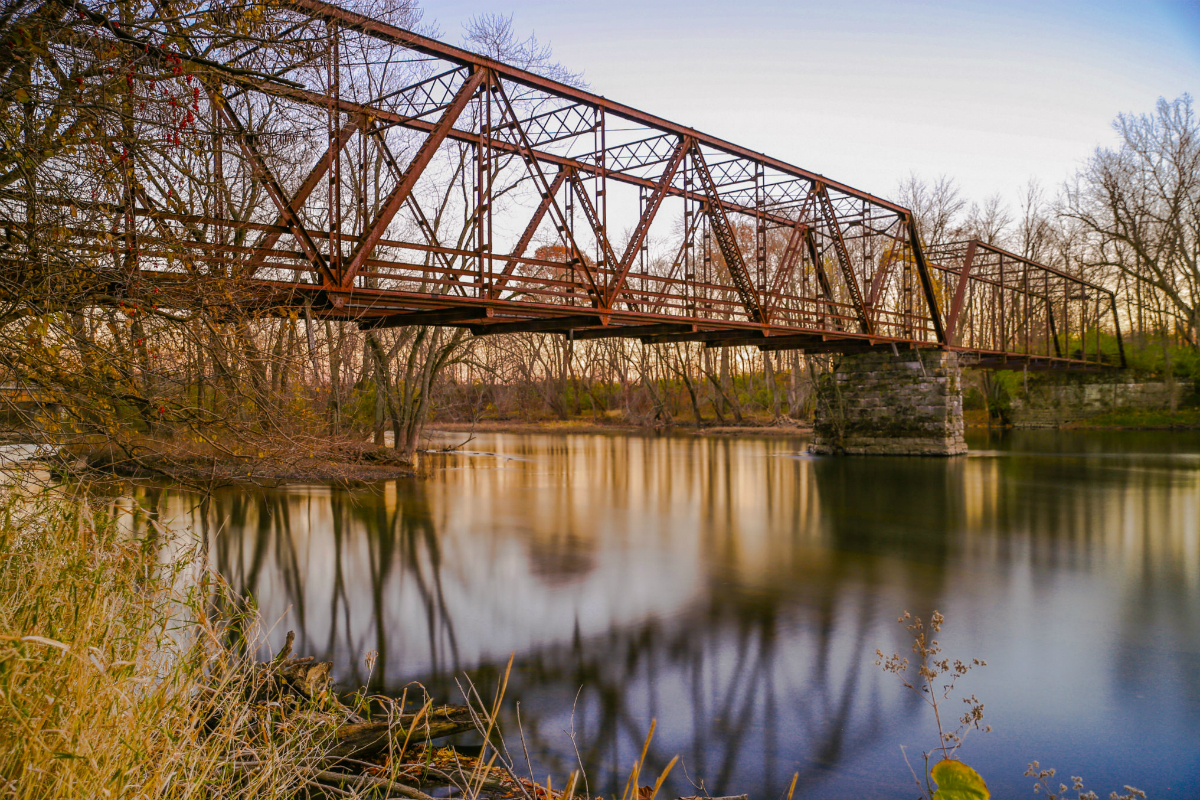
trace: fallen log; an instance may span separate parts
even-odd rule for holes
[[[415,713],[394,714],[385,719],[373,720],[365,719],[338,699],[331,686],[332,662],[316,662],[312,656],[296,657],[292,655],[295,638],[294,632],[289,631],[283,648],[271,662],[259,666],[254,679],[246,689],[252,702],[318,702],[325,711],[334,729],[323,750],[322,763],[332,764],[345,759],[369,759],[394,746],[397,750],[406,744],[421,744],[476,729],[470,710],[466,706],[447,705],[426,707]]]
[[[390,793],[395,793],[414,800],[435,800],[431,796],[422,792],[418,789],[398,782],[363,774],[356,775],[322,770],[311,772],[312,777],[322,783],[331,783],[341,785],[347,785],[357,788],[369,787],[383,789]]]
[[[345,724],[334,732],[334,744],[326,751],[329,759],[353,758],[368,758],[381,752],[394,742],[399,746],[406,742],[418,743],[434,740],[475,729],[467,710],[461,707],[446,706],[429,712],[412,728],[415,715],[405,715],[396,719]]]

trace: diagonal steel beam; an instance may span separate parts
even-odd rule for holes
[[[544,163],[573,168],[582,174],[597,175],[602,172],[598,166],[576,157],[562,155],[545,150],[536,150],[528,143],[515,142],[493,137],[488,144],[496,151],[513,154],[527,153],[529,157]],[[370,116],[392,125],[397,125],[416,131],[429,132],[435,127],[434,123],[393,113],[388,110],[341,98],[333,102],[333,106],[344,113]],[[319,93],[290,86],[232,76],[232,80],[240,85],[270,95],[326,109],[331,105],[330,99]],[[653,189],[653,180],[618,171],[604,171],[609,178],[627,184]],[[452,130],[447,137],[472,146],[478,145],[478,135],[463,131]],[[750,214],[757,213],[755,208],[738,204],[723,196],[720,203],[726,210]],[[773,213],[766,213],[763,218],[782,225],[790,225],[795,220]],[[682,188],[673,188],[667,194],[681,198],[687,194]],[[498,81],[495,86],[503,86]]]
[[[794,270],[796,264],[800,259],[808,226],[801,221],[797,221],[790,234],[776,271],[775,279],[769,288],[765,303],[766,317],[765,322],[769,322],[779,305],[781,293],[784,285]]]
[[[804,232],[804,240],[814,266],[819,287],[827,302],[828,313],[833,317],[833,324],[837,330],[841,328],[840,312],[837,307],[830,280],[825,270],[822,257],[817,245],[812,229],[808,228]],[[820,322],[824,321],[822,316]]]
[[[355,276],[366,262],[375,246],[398,211],[411,193],[417,181],[485,78],[485,71],[477,68],[459,90],[417,152],[401,180],[388,196],[366,234],[355,248],[347,265],[343,279],[343,288],[352,287]]]
[[[583,253],[576,242],[565,214],[554,198],[556,193],[552,192],[541,165],[543,159],[540,154],[536,154],[524,129],[517,125],[515,129],[519,135],[514,147],[521,156],[530,174],[534,178],[543,194],[543,199],[549,198],[548,210],[551,214],[561,239],[572,255],[575,264],[567,263],[576,271],[584,275],[595,304],[599,305],[603,298],[595,276],[589,268]],[[501,80],[495,83],[496,94],[504,105],[504,114],[511,120],[516,120],[517,116]],[[570,177],[567,165],[561,165],[560,170],[564,179]]]
[[[490,297],[496,298],[507,284],[509,279],[527,248],[553,202],[555,197],[565,181],[566,175],[565,170],[560,170],[556,175],[545,192],[533,216],[513,249],[509,259],[490,289]]]
[[[480,55],[339,7],[322,0],[286,0],[286,5],[321,19],[334,19],[344,26],[381,40],[454,63],[488,69],[503,79],[592,107],[626,120],[680,136],[693,136],[706,147],[736,157],[758,162],[774,170],[809,181],[822,181],[837,192],[901,213],[906,209],[882,199],[829,180],[819,175],[728,142],[566,84],[512,66],[486,56]]]
[[[675,149],[664,171],[650,197],[621,259],[616,266],[616,273],[606,299],[606,305],[610,307],[623,288],[632,263],[647,237],[649,228],[687,152],[691,148],[693,140],[689,137],[682,137]]]
[[[584,211],[585,217],[601,249],[602,260],[597,266],[602,270],[606,268],[612,270],[616,268],[617,260],[607,236],[607,232],[580,179],[577,172],[573,170],[568,173],[567,178],[574,193]],[[603,294],[600,298],[602,304],[607,306],[607,296]]]
[[[288,230],[300,245],[305,256],[321,275],[326,286],[336,286],[337,282],[324,255],[320,252],[310,234],[304,227],[286,195],[236,113],[218,90],[209,88],[210,99],[218,110],[221,117],[233,131],[240,147],[257,174],[277,208]]]
[[[407,204],[428,242],[434,249],[431,254],[432,258],[441,262],[445,279],[455,284],[460,294],[465,294],[465,289],[460,285],[454,272],[454,265],[450,257],[440,250],[441,246],[435,230],[414,195],[410,193],[407,199]],[[385,140],[383,130],[373,121],[367,125],[366,132],[373,140],[395,180],[403,180],[404,172]]]
[[[921,244],[914,217],[906,211],[906,220],[909,233],[910,244],[930,314],[930,318],[939,344],[945,346],[949,343],[947,337],[926,259]]]
[[[840,266],[844,282],[856,312],[862,333],[872,334],[872,326],[866,310],[861,291],[851,263],[850,258],[832,202],[824,185],[818,183],[816,189],[820,210],[832,239],[836,256]]]
[[[693,246],[697,226],[693,224],[688,230],[686,223],[684,235],[674,260],[664,279],[664,283],[668,284],[676,280],[676,275],[687,258],[687,250]],[[669,298],[664,292],[645,309],[650,313],[660,313],[664,305]],[[683,281],[687,282],[687,274],[685,269]]]
[[[764,323],[766,318],[763,310],[760,298],[747,269],[713,180],[698,146],[691,147],[693,165],[709,201],[706,205],[712,231],[721,251],[735,288],[748,315],[753,322]]]
[[[769,287],[766,302],[766,309],[768,320],[779,306],[780,296],[784,286],[800,260],[805,237],[809,235],[809,228],[804,220],[816,199],[814,186],[797,212],[797,216],[777,269],[774,280]]]
[[[873,276],[866,303],[867,307],[873,311],[878,303],[884,287],[886,280],[890,274],[897,257],[899,242],[893,241],[892,246],[886,257],[882,259]]]
[[[946,332],[947,342],[951,344],[958,344],[958,331],[957,326],[964,300],[976,252],[977,243],[973,240],[968,243],[963,265],[959,273],[959,279],[948,315],[946,319]]]
[[[330,167],[333,160],[335,147],[338,152],[345,147],[351,137],[361,126],[361,119],[353,115],[350,120],[339,132],[335,140],[318,161],[287,204],[293,213],[298,213]],[[255,247],[261,250],[270,250],[277,244],[283,233],[271,232],[263,236]],[[262,251],[252,257],[250,264],[252,270],[262,265],[268,254]],[[274,223],[277,228],[287,226],[287,218],[281,213]]]

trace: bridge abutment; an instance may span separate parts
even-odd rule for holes
[[[823,375],[818,385],[814,437],[810,451],[818,454],[951,456],[965,453],[961,370],[955,353],[929,349],[845,354],[836,359],[832,371]]]

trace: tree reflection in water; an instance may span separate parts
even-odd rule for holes
[[[216,492],[207,510],[214,567],[238,590],[257,599],[276,646],[287,629],[297,630],[298,650],[335,661],[336,678],[348,685],[366,681],[365,653],[378,651],[373,688],[399,694],[407,680],[419,679],[442,697],[456,696],[455,677],[467,672],[480,686],[493,685],[510,652],[517,655],[508,697],[521,702],[523,726],[538,770],[562,778],[582,759],[594,792],[618,792],[653,717],[660,723],[649,761],[658,770],[676,753],[710,792],[780,796],[797,770],[801,796],[907,796],[908,777],[896,745],[930,746],[924,711],[873,666],[875,648],[901,649],[895,616],[941,608],[963,632],[949,637],[993,663],[980,694],[1007,725],[972,758],[996,790],[1023,791],[1020,760],[1053,755],[1030,745],[1062,748],[1053,699],[1089,691],[1158,692],[1140,705],[1093,709],[1099,731],[1105,714],[1156,716],[1162,738],[1200,735],[1197,614],[1200,555],[1194,524],[1200,465],[1162,447],[1143,457],[1081,456],[1068,443],[1057,453],[1042,440],[1007,440],[1008,449],[964,459],[808,459],[798,441],[681,438],[494,436],[480,440],[497,453],[448,455],[429,481],[405,480],[350,492],[322,487]],[[1074,771],[1092,768],[1089,784],[1133,782],[1126,738],[1099,733],[1069,746]],[[1063,659],[1053,646],[1089,613],[1088,602],[1112,610],[1095,641],[1072,639],[1072,684],[1040,669]],[[171,492],[143,499],[164,516],[199,521],[195,497]],[[679,769],[672,790],[693,794]],[[1171,689],[1146,689],[1168,675]]]

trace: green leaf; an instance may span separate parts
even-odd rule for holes
[[[18,88],[15,93],[15,98],[18,103],[30,103],[32,98],[24,88]]]
[[[990,800],[990,794],[982,777],[969,766],[959,761],[946,759],[941,761],[933,767],[931,774],[939,789],[933,796],[933,800]]]

